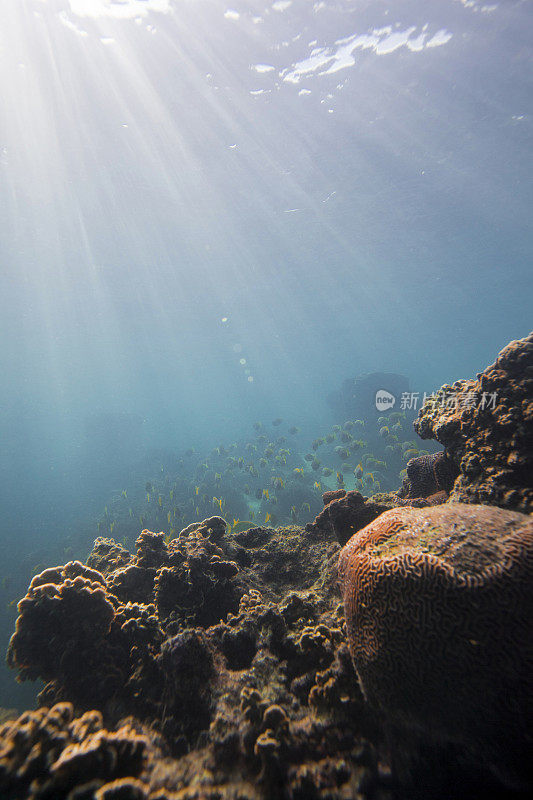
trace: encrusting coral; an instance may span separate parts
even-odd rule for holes
[[[128,558],[113,540],[97,540],[89,563],[102,565],[103,573],[75,562],[36,576],[19,608],[19,620],[9,648],[9,660],[22,679],[41,677],[48,682],[40,696],[45,707],[69,700],[78,715],[97,713],[105,721],[107,742],[119,733],[131,713],[171,758],[165,758],[150,739],[144,746],[148,767],[134,764],[129,771],[93,773],[93,762],[86,761],[88,779],[97,780],[87,798],[141,797],[160,800],[181,798],[263,800],[277,797],[329,799],[359,796],[388,800],[390,793],[379,777],[377,748],[380,736],[358,688],[345,639],[342,609],[336,590],[336,562],[340,548],[333,536],[310,535],[295,527],[280,529],[256,528],[232,535],[222,531],[220,523],[207,520],[166,543],[163,535],[144,531],[137,541],[137,555]],[[42,768],[42,780],[56,786],[50,765],[65,757],[55,750]],[[9,759],[0,773],[0,795],[15,779]],[[26,724],[22,719],[12,729],[0,731],[0,757],[16,733],[16,726]],[[30,783],[12,798],[34,798]],[[61,656],[76,649],[81,658],[76,661]],[[92,752],[94,741],[86,739],[77,743]],[[145,602],[128,600],[128,594],[145,596]]]
[[[77,798],[94,798],[100,800],[123,797],[133,800],[137,797],[143,799],[148,796],[144,790],[145,784],[137,778],[143,774],[150,755],[154,757],[157,751],[147,736],[139,733],[129,724],[122,725],[118,730],[111,732],[105,729],[101,714],[94,710],[76,718],[71,703],[59,703],[50,708],[44,707],[32,712],[25,712],[19,719],[0,725],[0,786],[3,800],[17,800],[23,796],[43,800],[73,800]],[[122,785],[122,795],[116,790]]]
[[[486,506],[452,503],[424,509],[398,508],[385,513],[353,537],[340,553],[339,568],[343,590],[349,644],[361,686],[369,703],[396,724],[421,731],[425,737],[460,743],[514,786],[531,779],[528,755],[533,743],[529,726],[533,712],[533,628],[533,521],[526,515]]]
[[[467,503],[485,503],[522,511],[531,511],[533,505],[533,333],[523,339],[511,342],[501,351],[495,362],[471,380],[461,380],[451,385],[444,385],[436,395],[425,402],[414,424],[416,432],[424,439],[435,439],[442,444],[460,472],[451,494],[450,500]]]

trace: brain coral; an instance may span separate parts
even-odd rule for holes
[[[390,510],[352,537],[340,553],[339,570],[343,590],[349,644],[361,686],[368,701],[394,723],[421,731],[436,740],[461,743],[469,753],[485,760],[495,772],[509,782],[521,781],[532,739],[527,727],[533,713],[531,676],[533,672],[533,521],[525,515],[492,507],[451,503],[424,509],[406,507]]]
[[[499,354],[494,364],[489,366],[473,380],[461,380],[450,386],[445,384],[436,395],[425,402],[414,424],[416,432],[424,439],[435,439],[442,443],[460,471],[451,495],[450,500],[471,503],[485,503],[528,512],[533,505],[533,333],[526,338],[511,342]]]

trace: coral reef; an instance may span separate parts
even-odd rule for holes
[[[451,385],[444,385],[438,393],[425,402],[415,422],[415,430],[424,439],[436,439],[443,445],[460,472],[451,494],[451,500],[467,503],[483,503],[529,512],[533,507],[533,333],[526,338],[511,342],[500,353],[495,362],[471,380],[461,380]]]
[[[105,730],[101,714],[96,711],[87,712],[76,719],[71,703],[60,703],[50,708],[43,707],[33,712],[26,712],[16,720],[0,725],[0,787],[3,800],[18,800],[23,797],[39,798],[39,800],[64,800],[78,798],[94,798],[100,800],[123,797],[129,800],[148,797],[143,783],[136,778],[143,774],[149,752],[156,752],[148,737],[137,732],[131,724],[124,724],[116,732]]]
[[[422,456],[411,460],[408,464],[408,475],[404,482],[404,488],[397,493],[378,493],[369,498],[354,490],[349,491],[341,490],[334,492],[328,492],[323,495],[324,508],[312,523],[306,524],[306,531],[315,533],[322,532],[329,535],[333,533],[342,546],[356,533],[389,509],[404,506],[423,507],[437,505],[446,501],[448,496],[445,490],[437,488],[431,467],[427,468],[427,464],[431,465],[435,458],[444,454],[439,453],[432,456]],[[409,474],[409,466],[413,471]],[[426,475],[426,469],[431,475]],[[428,495],[421,493],[427,491]]]
[[[369,702],[395,724],[419,730],[426,737],[461,744],[513,786],[527,783],[532,741],[529,725],[533,712],[531,676],[533,668],[532,626],[533,612],[533,521],[526,515],[486,506],[451,503],[423,510],[410,507],[392,509],[355,535],[342,550],[339,562],[350,647],[362,690]]]
[[[450,457],[443,451],[435,453],[416,457],[407,462],[406,473],[401,489],[397,493],[398,497],[402,499],[432,498],[432,504],[437,504],[446,500],[458,475],[458,470]]]
[[[378,770],[380,733],[360,693],[345,639],[343,612],[336,589],[336,564],[340,547],[332,536],[305,534],[301,528],[253,528],[241,533],[225,533],[220,522],[204,520],[166,543],[164,535],[145,531],[137,539],[137,554],[128,559],[112,540],[97,540],[88,562],[102,566],[103,573],[76,562],[36,575],[19,607],[19,619],[9,647],[9,661],[23,679],[41,677],[48,682],[40,697],[45,707],[0,732],[0,756],[8,754],[0,776],[1,797],[158,798],[241,798],[245,800],[366,797],[388,800],[390,793]],[[43,790],[11,760],[12,741],[25,741],[27,725],[33,732],[16,757],[28,762],[28,753],[47,750],[39,772]],[[134,713],[141,742],[126,766],[113,751],[117,738],[124,739],[124,719]],[[98,726],[76,739],[70,728],[81,728],[72,713],[82,720],[96,718]],[[61,717],[59,733],[45,734],[51,726],[47,713]],[[67,764],[64,783],[58,783],[56,764]],[[128,600],[128,592],[147,595],[146,602]]]
[[[107,534],[119,527],[122,545],[109,536],[97,538],[86,565],[77,560],[36,574],[21,602],[7,657],[19,680],[44,680],[39,709],[0,724],[0,796],[9,800],[356,800],[462,800],[524,798],[533,781],[528,758],[532,743],[528,723],[532,716],[533,522],[524,512],[532,507],[533,337],[511,343],[475,381],[460,381],[424,403],[415,426],[419,434],[443,443],[446,451],[432,454],[403,439],[404,412],[344,422],[313,442],[307,454],[288,447],[285,435],[270,441],[261,422],[254,423],[255,440],[215,448],[207,459],[187,452],[192,474],[149,480],[131,505],[126,488],[115,495],[98,528]],[[397,492],[381,492],[405,466],[403,485]],[[247,519],[228,522],[221,516],[232,503]],[[323,510],[304,529],[295,523],[316,510],[322,494]],[[169,534],[135,527],[148,516]],[[364,383],[367,406],[379,375]],[[293,524],[270,528],[276,513]],[[137,535],[134,554],[125,544]],[[345,606],[338,600],[339,574]],[[286,433],[298,437],[294,425]]]

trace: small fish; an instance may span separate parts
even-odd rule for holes
[[[133,518],[134,514],[133,510],[130,506],[129,510],[129,514],[130,518]]]
[[[262,493],[264,498],[269,499],[269,493],[268,489],[263,489],[263,491]]]
[[[121,494],[123,498],[127,498],[127,490],[125,489],[123,489],[121,493]]]
[[[146,497],[147,499],[148,504],[150,501],[150,493],[147,493]]]
[[[277,427],[278,426],[283,422],[283,419],[281,418],[276,418],[276,419],[272,421],[272,425]]]
[[[299,433],[300,429],[298,427],[294,426],[293,426],[289,428],[288,431],[291,435],[295,435]]]
[[[304,472],[303,468],[297,467],[295,468],[294,468],[293,472],[297,474],[303,475],[304,473]]]
[[[110,533],[112,534],[114,530],[115,525],[115,521],[112,521],[110,524]]]
[[[199,516],[200,514],[198,506],[196,506],[195,510],[196,516]]]
[[[199,488],[201,487],[197,486],[195,488],[195,495],[198,495],[199,493]]]
[[[158,497],[158,503],[161,508],[162,506],[162,497],[160,494]]]
[[[315,481],[314,484],[314,488],[320,490],[321,490],[322,487],[320,482],[319,481]]]
[[[354,474],[358,479],[362,476],[364,471],[362,463],[360,461],[354,470]]]
[[[410,459],[419,455],[419,453],[418,449],[412,448],[407,450],[403,453],[403,458],[406,460],[410,460]]]
[[[167,516],[167,521],[169,525],[171,522],[171,516],[172,516],[170,511],[168,511]]]
[[[271,514],[268,512],[267,511],[265,518],[265,523],[269,522],[271,519]]]
[[[246,530],[253,525],[252,521],[250,520],[241,520],[243,521],[236,519],[238,520],[234,520],[233,531],[234,532],[239,532],[243,530]],[[236,531],[236,528],[240,528],[240,531]]]
[[[175,490],[171,489],[169,495],[170,493],[170,500],[172,501],[174,497],[174,491]]]

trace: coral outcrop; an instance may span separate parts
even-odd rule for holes
[[[398,497],[403,500],[427,499],[429,505],[436,505],[448,498],[458,474],[458,469],[445,451],[416,457],[407,462],[406,473],[402,487],[397,493]]]
[[[456,473],[444,453],[438,453],[431,456],[422,456],[409,460],[407,467],[407,474],[402,489],[398,492],[378,493],[369,498],[354,490],[347,491],[341,490],[326,492],[323,496],[324,508],[312,523],[306,524],[306,531],[316,534],[320,531],[329,535],[333,534],[342,546],[356,533],[388,510],[401,506],[426,507],[444,503],[448,498],[447,490],[454,481],[449,478]]]
[[[396,724],[421,731],[425,737],[460,744],[512,784],[527,783],[532,739],[529,727],[533,712],[533,522],[529,516],[488,506],[452,503],[424,509],[398,508],[385,513],[351,539],[341,552],[339,567],[343,590],[349,644],[361,686],[368,702]]]
[[[415,430],[424,439],[435,439],[442,444],[460,472],[451,494],[451,501],[489,504],[529,512],[533,507],[533,333],[526,338],[511,342],[500,353],[495,362],[471,380],[461,380],[451,385],[444,385],[436,395],[426,400],[415,422]]]
[[[125,798],[130,800],[147,798],[146,784],[137,777],[144,775],[149,753],[154,757],[156,750],[146,735],[140,734],[129,724],[122,725],[118,730],[110,732],[104,728],[101,714],[95,711],[88,712],[77,718],[70,703],[60,703],[50,708],[43,707],[33,712],[26,712],[17,719],[0,725],[0,787],[3,800],[18,800],[23,797],[39,798],[39,800],[73,800],[77,798],[93,798],[97,800]]]
[[[88,562],[101,566],[101,572],[76,562],[36,575],[19,607],[19,620],[9,648],[9,661],[23,679],[40,677],[48,682],[40,696],[44,708],[0,731],[0,755],[14,753],[12,742],[25,739],[28,724],[33,732],[17,756],[26,764],[30,754],[44,748],[40,764],[43,798],[126,798],[222,800],[270,800],[277,797],[332,800],[355,797],[389,800],[391,794],[378,769],[380,733],[360,693],[346,642],[343,613],[336,588],[336,564],[340,547],[333,536],[306,534],[297,526],[277,530],[259,527],[229,535],[216,518],[184,530],[175,540],[166,541],[164,535],[143,530],[137,541],[137,555],[129,556],[114,541],[98,539]],[[0,775],[0,794],[9,798],[41,798],[41,789],[8,758]],[[134,756],[119,760],[127,745],[114,755],[117,736],[122,741],[131,714],[138,720],[125,738],[137,742]],[[97,720],[96,728],[76,739],[70,730],[81,726],[74,718]],[[60,718],[48,744],[49,715]],[[58,784],[57,764],[66,768],[65,784]]]

